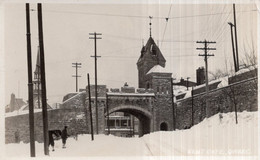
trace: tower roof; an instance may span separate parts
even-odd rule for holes
[[[163,67],[165,67],[165,63],[166,61],[159,48],[154,41],[152,37],[149,37],[149,38],[145,46],[144,45],[141,51],[141,54],[139,58],[137,63],[141,62],[144,59],[149,57],[153,59],[153,60],[158,62],[156,63]]]

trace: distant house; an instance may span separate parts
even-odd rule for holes
[[[16,111],[22,111],[29,110],[29,104],[26,102],[22,100],[24,99],[20,98],[16,98],[15,96],[16,95],[12,93],[11,96],[10,104],[6,105],[5,108],[5,113]],[[35,102],[34,105],[34,109],[38,109],[38,102],[37,100],[33,101]],[[47,105],[47,109],[52,109],[52,108],[48,103]]]
[[[17,98],[16,99],[15,94],[12,93],[11,96],[10,104],[9,104],[5,107],[5,111],[6,113],[9,112],[13,112],[13,111],[21,109],[22,107],[26,105],[26,101],[25,103],[22,98]]]

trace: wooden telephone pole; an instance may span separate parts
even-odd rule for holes
[[[171,91],[171,98],[173,113],[172,112],[173,116],[173,128],[174,132],[176,128],[176,122],[175,124],[176,119],[175,114],[174,98],[173,87],[173,80],[175,79],[171,78],[171,89],[170,87]]]
[[[233,4],[233,8],[234,20],[234,24],[235,34],[235,38],[236,52],[236,59],[237,63],[236,61],[237,67],[237,72],[239,69],[239,62],[238,49],[238,45],[237,41],[238,43],[237,36],[237,30],[236,17],[235,4]]]
[[[92,113],[91,102],[91,98],[90,85],[89,74],[87,74],[88,82],[88,87],[89,101],[89,108],[90,116],[91,130],[91,139],[93,142],[94,138],[93,131],[93,126]]]
[[[73,75],[71,76],[76,78],[76,92],[78,92],[78,77],[82,77],[78,75],[78,68],[81,68],[81,63],[75,62],[77,63],[72,63],[73,66],[71,66],[76,68],[76,75]]]
[[[44,145],[44,153],[45,155],[49,155],[48,142],[49,144],[48,129],[48,115],[47,111],[46,88],[45,71],[45,65],[44,50],[43,35],[42,18],[42,7],[41,3],[39,3],[37,4],[38,14],[38,22],[39,38],[40,56],[40,65],[41,79],[42,97],[42,109],[43,123],[43,127]]]
[[[234,67],[236,73],[238,71],[237,60],[234,46],[233,33],[233,29],[234,25],[230,22],[228,23],[230,26],[231,30],[231,34],[232,48],[233,53]]]
[[[34,128],[34,113],[33,96],[33,90],[32,75],[32,71],[31,46],[31,40],[30,23],[30,8],[29,3],[26,3],[26,17],[27,41],[27,55],[28,73],[28,87],[29,111],[29,119],[30,137],[30,155],[31,157],[35,157],[35,145]]]
[[[106,92],[106,103],[107,117],[107,121],[108,135],[110,134],[109,118],[109,114],[108,101],[108,95]]]
[[[90,57],[93,57],[95,60],[95,102],[96,118],[96,132],[98,135],[98,115],[97,100],[97,58],[99,58],[102,56],[97,56],[97,49],[96,40],[98,39],[102,39],[101,37],[97,37],[97,35],[101,35],[103,34],[99,33],[93,32],[95,33],[89,33],[89,35],[94,35],[94,37],[89,37],[89,39],[94,39],[94,45],[95,55]]]
[[[217,42],[213,42],[204,40],[205,41],[198,41],[195,43],[202,43],[204,44],[204,48],[197,48],[197,50],[204,50],[204,54],[199,54],[199,56],[203,56],[204,58],[205,63],[205,67],[206,77],[205,75],[206,81],[206,117],[210,116],[209,115],[208,110],[209,105],[208,107],[208,94],[209,90],[208,83],[208,57],[213,56],[215,55],[213,54],[208,54],[208,50],[216,50],[216,48],[210,48],[209,49],[208,44],[212,44]]]

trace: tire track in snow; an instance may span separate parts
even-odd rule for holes
[[[173,151],[173,155],[176,155],[176,153],[182,156],[182,155],[186,155],[188,154],[184,154],[184,152],[180,149],[178,149],[174,147],[170,144],[166,143],[163,143],[164,147],[168,148],[172,148],[174,152]],[[148,149],[151,154],[151,156],[157,156],[159,155],[154,155],[148,144],[146,142],[144,138],[142,138],[142,139],[145,144],[145,145]],[[166,156],[168,155],[163,155]],[[159,146],[159,143],[158,144]]]
[[[145,145],[151,154],[151,156],[154,156],[151,150],[148,145],[143,138],[141,138],[143,141]]]

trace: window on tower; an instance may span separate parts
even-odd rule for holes
[[[150,87],[149,81],[146,86],[146,89],[149,89]]]

